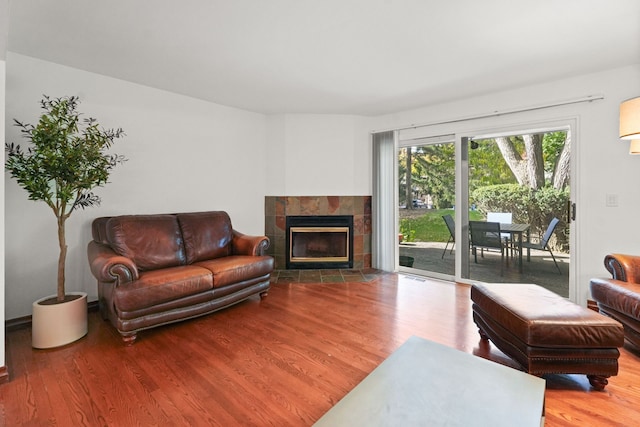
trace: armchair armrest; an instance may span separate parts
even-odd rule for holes
[[[613,279],[620,280],[626,282],[640,283],[640,256],[620,254],[610,254],[605,256],[604,263],[606,268],[612,275]]]
[[[91,272],[99,282],[116,282],[116,285],[131,282],[139,278],[138,269],[131,259],[116,254],[109,246],[91,240],[88,245],[87,251]]]
[[[233,235],[232,246],[232,253],[235,255],[254,255],[252,256],[264,255],[267,248],[269,247],[270,243],[269,239],[265,236],[252,236],[246,235],[235,230],[232,230]]]

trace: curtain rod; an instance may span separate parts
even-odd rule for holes
[[[371,134],[389,131],[397,131],[446,124],[454,123],[499,116],[524,112],[534,111],[554,107],[593,101],[604,99],[604,95],[599,94],[597,95],[590,95],[578,98],[531,106],[509,109],[502,111],[498,111],[453,119],[441,121],[417,124],[413,124],[401,127],[397,127],[372,131]]]

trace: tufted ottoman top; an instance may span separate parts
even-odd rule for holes
[[[622,347],[624,342],[623,327],[619,322],[576,304],[538,285],[530,284],[513,284],[495,283],[493,284],[474,284],[471,290],[471,298],[474,304],[473,309],[492,319],[526,344],[532,347],[559,348],[603,348]]]

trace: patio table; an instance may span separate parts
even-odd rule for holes
[[[526,241],[529,242],[530,236],[529,234],[530,226],[529,224],[514,224],[500,223],[500,232],[510,233],[511,237],[511,242],[516,242],[516,239],[513,238],[517,236],[519,270],[521,274],[523,271],[523,255],[522,253],[523,249],[522,245],[523,241],[523,233],[526,233]]]

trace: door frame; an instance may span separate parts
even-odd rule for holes
[[[460,246],[469,244],[468,215],[468,141],[472,139],[495,138],[495,137],[550,132],[564,130],[570,132],[571,142],[570,165],[570,203],[575,204],[576,209],[579,213],[579,184],[577,180],[579,140],[579,118],[574,116],[566,118],[524,122],[516,124],[486,128],[470,129],[460,133],[456,133],[456,206],[462,207],[455,212],[456,228],[456,241],[460,241]],[[578,217],[576,214],[576,219],[569,221],[569,245],[570,249],[569,278],[569,299],[575,302],[577,297],[576,274],[578,270],[577,259],[578,238],[575,223]],[[472,279],[462,278],[462,272],[466,267],[467,277],[470,255],[469,251],[456,251],[456,278],[456,282],[471,284],[476,282]]]

